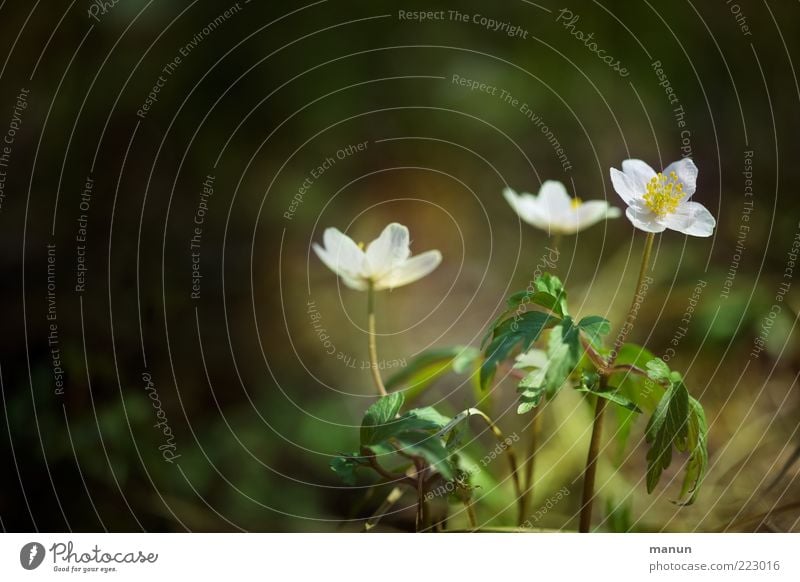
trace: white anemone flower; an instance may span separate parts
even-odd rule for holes
[[[692,236],[707,237],[712,235],[716,224],[714,217],[703,205],[689,200],[696,190],[698,169],[691,159],[686,158],[671,164],[658,173],[642,160],[632,159],[622,161],[622,171],[611,168],[610,172],[613,185],[616,191],[628,205],[626,216],[636,228],[651,233],[657,233],[670,229]]]
[[[537,196],[527,193],[518,194],[510,188],[504,189],[504,196],[514,210],[522,220],[553,235],[566,234],[574,234],[607,218],[615,218],[621,215],[620,210],[601,200],[595,200],[584,202],[579,198],[571,198],[564,185],[560,181],[547,180],[542,185]]]
[[[433,250],[411,257],[409,234],[408,228],[398,223],[390,223],[382,232],[380,236],[364,248],[363,243],[357,244],[349,237],[335,228],[327,228],[323,235],[324,248],[314,242],[313,249],[325,265],[340,276],[345,285],[355,290],[368,290],[371,284],[374,290],[390,289],[411,283],[431,273],[441,263],[442,255],[438,250]]]

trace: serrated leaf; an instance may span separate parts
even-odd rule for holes
[[[539,291],[547,293],[557,299],[558,306],[557,313],[562,316],[568,314],[567,303],[567,295],[562,283],[559,278],[549,273],[545,273],[534,281],[535,288]]]
[[[499,363],[509,358],[513,351],[518,347],[523,351],[527,350],[540,335],[542,331],[558,323],[559,319],[547,313],[532,311],[511,319],[506,320],[495,329],[493,339],[486,348],[483,362],[480,371],[480,379],[481,387],[485,388],[494,376]]]
[[[485,348],[499,326],[510,319],[518,320],[520,316],[528,312],[527,306],[522,304],[530,303],[544,308],[553,312],[559,318],[564,317],[567,313],[566,293],[560,280],[548,272],[536,278],[530,287],[514,293],[507,298],[505,309],[488,327],[486,332],[481,341],[481,349]]]
[[[532,390],[522,392],[519,397],[519,402],[517,410],[517,414],[525,414],[529,412],[539,405],[544,394],[544,389]]]
[[[681,382],[673,384],[668,388],[649,421],[645,433],[646,442],[651,445],[647,455],[648,464],[646,481],[648,494],[652,492],[658,483],[662,473],[671,464],[673,447],[679,451],[686,450],[689,433],[689,395],[685,385]],[[657,376],[662,372],[662,368],[658,365],[654,372]]]
[[[380,430],[388,424],[394,421],[404,401],[404,397],[402,392],[393,392],[381,398],[370,406],[365,413],[362,422],[360,434],[361,442],[362,446],[368,446],[376,443],[384,439],[376,438],[376,432]]]
[[[546,362],[540,370],[529,373],[518,386],[522,392],[517,412],[522,414],[531,410],[538,405],[543,396],[550,398],[565,384],[572,373],[578,368],[582,353],[579,336],[580,327],[574,325],[572,318],[567,314],[560,323],[552,328],[549,336],[546,357]]]

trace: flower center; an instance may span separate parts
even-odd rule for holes
[[[662,217],[675,212],[684,195],[683,186],[675,172],[671,172],[668,177],[661,173],[659,173],[648,182],[646,186],[646,191],[643,197],[645,204],[657,216]]]
[[[363,251],[365,248],[365,243],[362,241],[361,241],[357,243],[358,248]]]
[[[576,197],[571,200],[571,207],[574,209],[580,208],[583,203],[582,200],[578,197]]]

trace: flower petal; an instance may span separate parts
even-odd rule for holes
[[[365,279],[361,278],[353,278],[346,275],[340,274],[340,277],[343,283],[348,287],[355,290],[364,291],[368,289],[368,283]]]
[[[695,202],[683,202],[675,212],[661,219],[661,223],[668,228],[688,235],[702,237],[707,237],[712,235],[716,224],[714,217],[703,205]]]
[[[655,170],[642,160],[634,159],[629,159],[622,162],[622,171],[629,177],[631,186],[640,196],[644,194],[647,184],[656,174]]]
[[[366,262],[367,270],[364,274],[377,279],[387,273],[397,264],[407,259],[410,255],[408,228],[397,223],[390,223],[382,232],[380,236],[369,244],[366,251]]]
[[[629,206],[626,211],[626,216],[633,225],[635,227],[646,232],[658,233],[664,231],[666,227],[657,221],[656,215],[648,211],[644,211],[634,206]]]
[[[503,192],[504,197],[519,217],[525,221],[530,221],[535,212],[537,203],[536,198],[527,193],[519,194],[512,189],[507,187]]]
[[[324,249],[314,244],[314,250],[326,266],[338,274],[353,277],[358,277],[363,269],[364,259],[364,253],[352,239],[335,228],[327,228],[323,235]]]
[[[693,161],[689,158],[685,158],[671,164],[664,169],[663,174],[668,176],[674,171],[682,184],[683,182],[685,195],[683,200],[686,200],[692,196],[696,189],[696,183],[699,170]]]
[[[556,220],[564,217],[569,214],[572,208],[572,199],[563,183],[553,180],[547,180],[542,185],[538,194],[538,199],[540,206],[544,212],[545,216],[551,220]]]
[[[545,216],[546,210],[543,210],[538,198],[528,193],[517,194],[512,188],[505,188],[503,194],[506,199],[521,219],[527,223],[538,228],[548,231],[549,222]]]
[[[643,195],[644,191],[645,190],[637,191],[631,178],[622,172],[614,168],[610,168],[610,174],[613,186],[616,191],[626,204],[633,204],[635,200]]]
[[[613,207],[609,208],[609,204],[605,201],[599,200],[592,200],[584,203],[579,206],[574,213],[575,219],[574,230],[571,232],[577,232],[587,228],[607,218],[619,216],[621,211]],[[612,212],[612,208],[617,212]]]
[[[424,277],[434,270],[442,262],[442,254],[437,250],[431,250],[411,258],[399,264],[382,278],[376,281],[375,286],[376,290],[396,288],[413,282]]]

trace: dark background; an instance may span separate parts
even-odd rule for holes
[[[0,518],[4,530],[324,531],[353,529],[379,500],[342,485],[327,467],[332,455],[356,447],[359,418],[374,396],[368,372],[344,364],[366,360],[365,295],[344,288],[308,249],[330,225],[368,242],[391,220],[410,226],[414,253],[437,247],[445,261],[431,277],[378,297],[379,354],[386,360],[408,358],[433,345],[476,344],[508,292],[524,287],[549,240],[518,220],[500,195],[505,185],[534,193],[543,179],[560,179],[582,199],[605,198],[622,208],[607,171],[632,156],[659,168],[689,152],[701,170],[696,197],[719,219],[714,238],[700,240],[669,232],[658,238],[654,273],[657,291],[648,296],[632,338],[661,356],[673,337],[698,279],[707,282],[691,323],[670,364],[686,372],[688,388],[705,405],[710,424],[710,474],[695,506],[677,508],[675,482],[648,496],[644,488],[643,422],[622,455],[611,445],[599,475],[601,529],[670,530],[798,530],[800,483],[795,465],[766,491],[799,445],[797,281],[788,292],[759,359],[749,356],[781,282],[798,224],[798,47],[800,16],[796,2],[739,2],[751,34],[744,34],[726,2],[522,2],[383,3],[333,0],[307,4],[251,1],[205,36],[202,30],[232,3],[122,0],[96,21],[87,16],[90,3],[6,1],[0,8],[0,133],[6,134],[20,89],[31,90],[11,154],[0,217],[3,323],[0,348],[2,385]],[[644,236],[622,217],[564,240],[559,268],[577,313],[599,313],[619,323],[630,299]],[[541,520],[545,527],[574,529],[591,411],[567,392],[548,407],[536,505],[563,486],[574,492]],[[566,152],[572,169],[565,171],[542,131],[508,103],[451,83],[455,74],[507,90],[542,117]],[[481,520],[499,526],[513,523],[511,487],[499,463],[482,480]],[[513,38],[473,23],[400,21],[397,10],[441,9],[488,16],[527,29],[527,39]],[[55,244],[57,327],[65,387],[56,394],[48,341],[47,244]],[[215,175],[201,242],[201,298],[193,300],[189,242],[204,180]],[[475,394],[464,379],[452,375],[422,399],[448,414],[474,404]],[[745,151],[753,151],[754,206],[729,298],[721,297],[741,234]],[[631,72],[626,79],[612,71],[555,19],[565,6],[581,17],[574,27],[588,33]],[[79,206],[87,175],[95,180],[88,215],[86,291],[75,292]],[[283,216],[307,174],[343,146],[366,141],[367,150],[338,161],[306,192],[291,221]],[[522,431],[527,419],[515,415],[513,384],[497,386],[490,406],[507,433]],[[150,373],[180,458],[166,463],[159,448],[165,441],[142,377]],[[168,78],[144,120],[136,116],[166,64],[199,33],[203,37]],[[685,112],[689,151],[651,63],[659,59]],[[341,360],[326,354],[306,311],[311,299]],[[468,450],[478,458],[493,442],[477,429]],[[409,529],[414,512],[400,512],[384,527]]]

